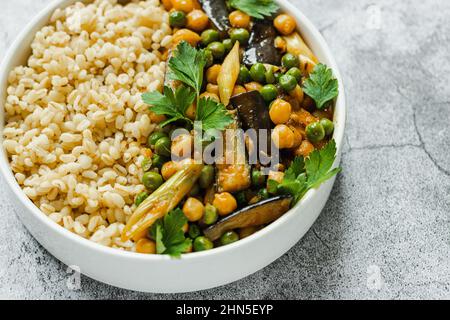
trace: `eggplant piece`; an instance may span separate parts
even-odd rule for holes
[[[249,144],[247,140],[247,145],[250,159],[254,159],[249,162],[256,163],[254,156],[261,162],[267,162],[271,160],[266,157],[270,156],[272,145],[270,135],[270,131],[272,127],[268,108],[264,99],[258,91],[250,91],[252,92],[243,93],[232,97],[231,102],[234,108],[238,110],[239,117],[242,123],[243,130],[254,129],[254,136],[248,135],[248,139],[253,143]],[[265,141],[260,139],[263,133],[259,130],[266,130],[267,135]],[[258,150],[257,154],[254,152]]]
[[[221,35],[222,37],[226,36],[228,31],[231,27],[229,20],[229,11],[227,6],[225,0],[200,0],[203,10],[207,15],[214,26]]]
[[[251,180],[250,175],[251,169],[247,161],[246,156],[244,138],[243,132],[240,128],[238,118],[235,111],[234,113],[235,121],[223,132],[223,159],[218,160],[216,163],[217,170],[216,179],[218,192],[237,192],[249,188],[251,184]]]
[[[264,20],[255,22],[253,26],[247,49],[244,54],[243,62],[248,66],[251,66],[257,63],[272,64],[270,65],[280,66],[282,55],[280,51],[275,46],[275,40],[278,35],[271,21],[266,21]]]
[[[231,98],[231,103],[234,108],[238,110],[239,117],[242,122],[242,126],[244,130],[251,129],[256,129],[254,130],[264,129],[271,130],[271,122],[269,113],[269,109],[266,105],[266,103],[261,94],[257,91],[251,91],[245,93],[239,94]]]
[[[224,218],[212,226],[204,230],[204,235],[212,241],[219,239],[225,232],[239,228],[251,227],[264,225],[273,222],[289,210],[292,199],[292,197],[287,195],[282,195],[262,201],[244,208]]]

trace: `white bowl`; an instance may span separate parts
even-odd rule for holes
[[[108,248],[92,242],[70,232],[52,221],[29,200],[16,181],[11,170],[4,150],[0,147],[0,170],[11,194],[11,199],[16,203],[18,216],[34,237],[53,255],[67,265],[77,265],[83,274],[102,282],[119,287],[139,291],[163,293],[185,292],[206,289],[230,283],[258,271],[281,256],[303,237],[318,217],[328,198],[335,179],[326,182],[317,190],[310,190],[301,202],[279,219],[255,234],[236,243],[209,251],[189,254],[178,260],[159,255],[145,255]],[[335,165],[339,164],[342,146],[346,116],[346,109],[343,82],[334,59],[321,34],[303,14],[286,0],[277,0],[283,10],[295,17],[303,37],[321,61],[332,68],[339,83],[340,94],[336,103],[334,138],[337,144],[338,154]],[[13,67],[24,64],[31,52],[30,45],[36,32],[48,23],[53,10],[73,4],[77,0],[57,0],[51,4],[29,23],[10,48],[0,68],[0,102],[2,107],[0,122],[2,130],[4,122],[4,104],[6,93],[8,73]]]

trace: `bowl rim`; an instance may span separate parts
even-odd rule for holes
[[[162,261],[173,260],[169,255],[147,255],[105,246],[82,237],[68,230],[53,221],[34,204],[25,194],[17,182],[11,169],[5,149],[1,145],[0,150],[0,172],[15,195],[28,210],[27,214],[32,214],[43,224],[59,235],[68,239],[74,244],[96,252],[115,256],[119,258],[149,261]],[[312,22],[305,16],[301,10],[286,0],[276,0],[283,11],[292,13],[297,22],[301,21],[302,28],[297,28],[300,33],[308,32],[321,49],[339,84],[339,95],[336,100],[334,123],[337,123],[333,137],[336,142],[337,154],[334,167],[340,162],[340,155],[342,150],[343,140],[346,123],[346,100],[343,81],[336,62],[324,38]],[[301,208],[307,206],[316,195],[318,190],[314,189],[308,191],[300,202],[278,219],[252,235],[226,246],[219,247],[206,251],[183,254],[181,260],[200,260],[206,256],[215,255],[234,250],[251,242],[257,241],[268,233],[275,232],[283,223],[288,223]],[[42,20],[58,8],[63,8],[77,1],[73,0],[54,0],[35,16],[18,35],[8,49],[0,65],[0,79],[7,79],[10,70],[9,66],[11,61],[25,39]],[[6,91],[8,82],[2,81],[0,88]],[[2,109],[0,112],[4,112],[4,101],[0,101]],[[6,83],[4,89],[2,83]]]

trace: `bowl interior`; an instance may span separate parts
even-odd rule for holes
[[[335,165],[339,163],[339,156],[342,146],[346,114],[343,82],[336,64],[325,41],[319,32],[301,12],[286,0],[278,0],[283,11],[288,12],[296,18],[299,30],[306,42],[321,61],[333,69],[335,75],[339,82],[340,93],[337,99],[334,118],[335,126],[334,138],[338,149],[338,155]],[[51,15],[55,9],[65,7],[76,2],[76,0],[60,0],[52,3],[34,19],[26,27],[11,46],[3,60],[0,69],[0,130],[3,131],[4,123],[4,104],[6,97],[6,92],[9,73],[14,67],[25,64],[31,52],[30,45],[37,31],[46,25]],[[135,259],[156,260],[166,260],[171,258],[166,256],[156,255],[145,255],[113,249],[90,241],[74,234],[50,220],[45,214],[40,211],[24,193],[16,181],[12,172],[4,149],[0,147],[0,169],[5,180],[21,203],[28,209],[28,213],[36,216],[42,224],[72,241],[74,245],[80,245],[101,252]],[[301,202],[279,219],[255,234],[230,245],[205,252],[194,253],[184,256],[183,259],[196,259],[208,255],[219,254],[224,251],[235,250],[248,242],[256,241],[267,233],[275,232],[280,225],[289,222],[293,216],[315,196],[316,190],[311,190],[305,196]],[[0,136],[0,143],[3,143],[3,135]]]

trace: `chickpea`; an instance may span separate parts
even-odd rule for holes
[[[282,37],[278,36],[275,40],[275,44],[274,42],[275,48],[279,49],[283,53],[287,51],[287,44],[286,42]]]
[[[190,45],[195,47],[201,40],[201,36],[196,33],[188,29],[181,29],[177,31],[176,31],[174,35],[173,34],[173,39],[172,41],[175,46],[179,44],[179,43],[183,41],[187,41]]]
[[[156,246],[155,242],[145,238],[141,238],[143,239],[138,240],[136,244],[136,252],[146,254],[155,254],[156,252]]]
[[[187,28],[197,32],[201,32],[206,29],[209,23],[209,19],[207,15],[201,10],[192,10],[187,16]]]
[[[143,148],[141,151],[141,155],[142,155],[147,158],[151,158],[153,155],[153,153],[151,149],[149,148]]]
[[[224,216],[228,215],[237,209],[237,202],[235,198],[231,194],[227,192],[224,192],[219,194],[215,194],[213,204],[214,207],[216,207],[220,216]]]
[[[192,155],[193,147],[193,137],[189,134],[181,134],[174,138],[174,139],[171,146],[171,154],[177,157],[182,158],[186,158],[191,156]]]
[[[212,84],[217,85],[217,80],[221,69],[221,65],[217,64],[216,64],[207,69],[206,76],[207,82]]]
[[[168,180],[171,177],[178,171],[176,166],[174,162],[172,161],[171,161],[164,163],[164,164],[161,169],[161,174],[164,179],[164,180]]]
[[[272,139],[275,145],[278,149],[288,149],[293,147],[295,142],[295,136],[291,129],[287,126],[283,124],[278,124],[274,129],[272,133]]]
[[[147,238],[148,236],[148,229],[145,229],[141,231],[136,234],[132,237],[132,240],[137,243],[140,240],[146,238],[144,239],[149,239]]]
[[[300,103],[302,103],[304,99],[304,93],[300,85],[297,85],[294,90],[293,90],[290,92],[289,93],[290,96],[295,99]]]
[[[212,93],[218,95],[219,95],[219,89],[218,85],[213,85],[215,84],[208,83],[206,87],[206,91],[210,93]]]
[[[199,221],[203,217],[204,213],[204,206],[202,202],[195,198],[191,197],[189,198],[188,198],[183,206],[182,210],[188,220],[191,222]]]
[[[303,140],[299,147],[295,150],[295,155],[298,156],[302,156],[306,157],[315,149],[313,144],[307,140]]]
[[[205,98],[209,99],[208,98],[220,103],[220,99],[218,95],[213,93],[206,92],[202,94],[201,93],[200,98]]]
[[[193,5],[194,9],[202,9],[202,7],[198,0],[191,0],[193,1]]]
[[[294,134],[294,147],[298,147],[301,143],[303,139],[303,137],[300,131],[295,127],[291,125],[289,125],[289,127],[292,131]]]
[[[256,82],[251,82],[246,84],[243,86],[247,89],[246,90],[250,92],[251,91],[259,91],[261,90],[263,86],[260,83]]]
[[[290,117],[292,110],[291,104],[288,102],[282,99],[276,99],[272,104],[270,108],[269,114],[271,119],[274,124],[283,124],[287,123]]]
[[[155,113],[150,111],[149,113],[149,117],[152,123],[154,123],[158,124],[166,120],[166,117],[163,115],[158,115]]]
[[[296,28],[296,22],[294,18],[286,14],[281,14],[275,18],[274,23],[275,28],[283,35],[288,35],[292,33]]]
[[[194,8],[194,4],[192,0],[171,0],[173,8],[176,10],[186,12],[184,13],[188,13],[191,12]]]
[[[186,116],[191,120],[195,120],[196,116],[196,104],[195,103],[191,104],[187,109],[186,112]]]
[[[172,0],[163,0],[161,1],[163,5],[163,6],[167,11],[171,10],[173,6],[172,4]]]
[[[247,91],[244,86],[236,85],[233,90],[232,96],[238,95],[239,94],[246,93]]]
[[[238,10],[235,11],[234,11],[229,15],[229,19],[232,26],[236,28],[248,28],[250,23],[250,16]]]

